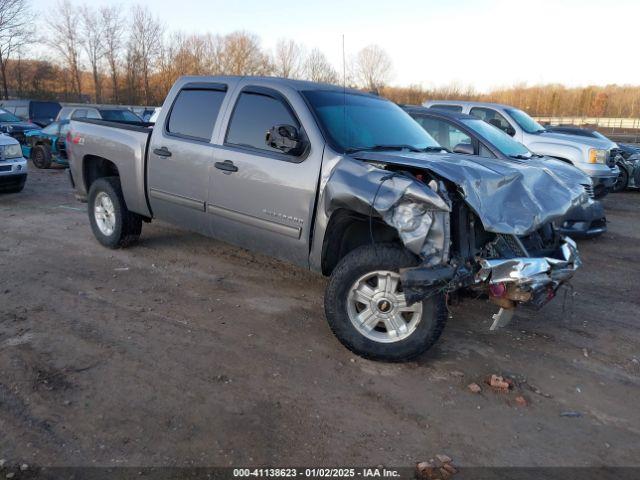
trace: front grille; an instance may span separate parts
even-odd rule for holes
[[[590,198],[595,198],[595,196],[594,189],[592,184],[582,184],[582,187],[583,185],[585,191],[589,197]]]
[[[2,172],[11,171],[12,167],[11,165],[6,165],[8,166],[0,166],[0,172]]]

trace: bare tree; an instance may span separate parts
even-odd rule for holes
[[[141,68],[145,104],[149,105],[151,102],[150,79],[153,67],[161,51],[161,45],[164,28],[158,19],[154,17],[146,7],[137,6],[133,8],[132,16],[133,20],[131,35],[131,40],[137,57],[140,63],[139,67]]]
[[[30,18],[27,0],[0,0],[0,71],[2,78],[3,95],[6,100],[9,94],[8,90],[7,67],[7,63],[11,56],[22,48],[30,39],[33,31],[32,24],[29,22]]]
[[[387,83],[391,76],[392,70],[392,63],[390,57],[383,49],[376,45],[369,45],[358,52],[355,62],[355,71],[357,80],[366,88],[370,90],[376,90],[382,87]]]
[[[101,8],[100,12],[102,23],[104,51],[109,68],[113,92],[113,99],[115,103],[119,103],[118,77],[120,57],[123,49],[124,22],[121,17],[120,7],[116,5],[106,6]]]
[[[95,91],[95,99],[96,103],[101,103],[101,82],[99,69],[106,50],[103,40],[104,32],[104,24],[96,11],[91,7],[84,5],[80,8],[82,35],[81,43],[89,60],[91,67]]]
[[[59,0],[52,19],[48,22],[51,30],[51,36],[48,42],[52,48],[61,54],[72,77],[72,88],[78,99],[82,97],[82,87],[80,57],[80,42],[78,26],[80,22],[78,11],[68,0]]]
[[[280,39],[276,45],[272,63],[273,63],[273,75],[286,78],[298,78],[303,72],[303,48],[293,40]]]
[[[324,54],[319,49],[315,48],[309,54],[304,64],[304,73],[306,78],[314,82],[331,83],[338,83],[339,79],[338,75],[334,68],[331,65]]]
[[[225,36],[222,43],[222,69],[224,73],[234,75],[265,75],[269,73],[271,69],[270,63],[268,57],[261,49],[258,37],[249,33],[240,31],[234,32]]]

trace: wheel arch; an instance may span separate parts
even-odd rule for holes
[[[117,166],[111,161],[103,157],[92,155],[88,155],[83,158],[82,167],[83,180],[85,185],[86,191],[88,192],[93,182],[100,178],[117,176],[116,177],[120,176]]]
[[[321,267],[323,275],[330,275],[342,258],[355,249],[369,243],[397,243],[402,246],[400,239],[396,230],[382,221],[379,217],[375,216],[370,217],[348,209],[340,208],[333,212],[327,225],[326,234],[323,241]]]

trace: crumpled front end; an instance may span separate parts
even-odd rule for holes
[[[500,259],[479,259],[480,270],[476,273],[476,280],[487,286],[490,299],[504,309],[513,309],[516,305],[521,304],[539,308],[555,297],[556,292],[561,285],[571,279],[581,263],[575,242],[567,237],[563,237],[559,247],[554,256],[540,257],[520,257]]]
[[[557,233],[551,223],[555,215],[561,216],[585,195],[581,186],[563,193],[567,199],[562,209],[552,215],[545,210],[542,200],[535,205],[535,219],[528,218],[526,205],[520,205],[522,199],[513,195],[521,190],[513,185],[516,179],[510,178],[511,195],[501,193],[494,197],[484,187],[473,190],[472,198],[482,198],[480,202],[470,201],[470,187],[481,184],[484,176],[495,180],[496,172],[485,173],[482,169],[474,170],[476,178],[468,179],[466,191],[458,182],[431,170],[434,165],[402,165],[373,161],[361,161],[347,157],[339,161],[326,182],[322,200],[327,217],[340,208],[369,217],[369,230],[374,216],[394,229],[403,245],[421,259],[420,265],[401,270],[401,283],[406,302],[411,304],[437,294],[470,291],[487,295],[501,310],[494,318],[493,329],[508,323],[517,305],[524,305],[539,308],[555,297],[557,290],[573,276],[580,263],[577,247],[572,240]],[[506,202],[514,216],[508,219],[500,210]],[[532,198],[534,190],[526,188],[530,195],[525,198]],[[493,217],[501,219],[495,223],[490,222]],[[544,195],[537,193],[535,197],[544,199]]]

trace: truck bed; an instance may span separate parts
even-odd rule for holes
[[[84,196],[88,195],[87,182],[87,175],[91,174],[84,165],[95,165],[97,162],[86,162],[87,159],[103,159],[116,167],[120,176],[122,189],[128,207],[131,211],[146,216],[151,214],[146,193],[146,172],[147,150],[152,130],[152,124],[141,122],[135,124],[93,119],[73,119],[71,123],[69,147],[70,168],[79,194]]]

